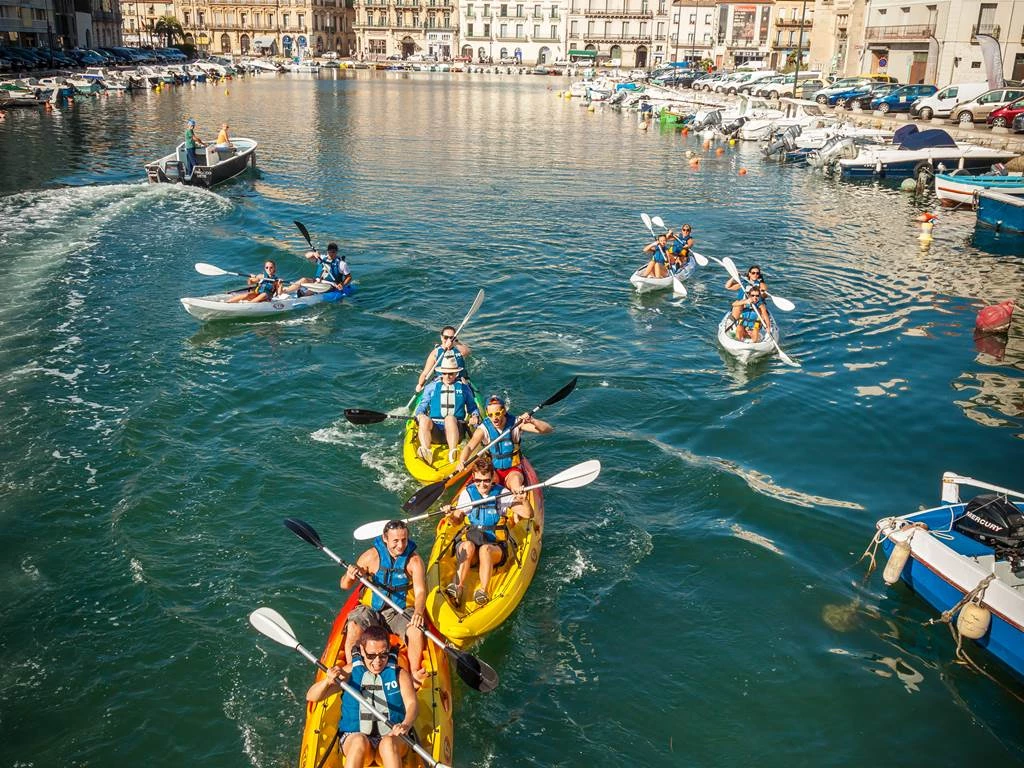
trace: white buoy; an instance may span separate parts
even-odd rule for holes
[[[897,541],[889,558],[883,572],[883,579],[886,584],[891,586],[898,582],[910,555],[910,546],[908,542],[904,541]]]
[[[973,601],[962,607],[957,619],[957,628],[962,636],[974,640],[978,640],[985,636],[989,629],[991,618],[991,613],[987,608]]]

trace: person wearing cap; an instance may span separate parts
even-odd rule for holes
[[[461,369],[460,380],[467,384],[470,384],[468,369],[464,359],[470,354],[470,348],[456,337],[456,329],[452,326],[445,326],[440,333],[440,344],[436,345],[428,355],[418,380],[415,391],[420,393],[427,383],[436,377],[436,369],[446,354],[452,355]]]
[[[198,164],[198,158],[196,154],[196,145],[206,147],[205,143],[195,133],[196,122],[193,118],[186,121],[186,128],[184,136],[185,162],[185,173],[186,177],[190,177],[194,169]]]
[[[752,284],[747,289],[744,297],[732,302],[732,316],[736,326],[736,338],[741,341],[748,339],[754,343],[759,342],[762,326],[766,329],[770,328],[770,319],[765,300],[761,294],[759,285]]]
[[[347,592],[362,578],[367,577],[403,609],[399,612],[385,603],[379,596],[368,590],[364,594],[362,602],[349,613],[345,637],[345,658],[351,664],[354,649],[359,642],[364,630],[372,626],[381,626],[400,636],[404,636],[407,645],[410,671],[417,686],[422,682],[426,675],[422,665],[425,637],[423,632],[427,591],[424,564],[420,554],[416,552],[416,544],[410,537],[407,525],[403,520],[392,520],[386,524],[382,534],[374,539],[372,546],[361,554],[355,564],[350,564],[340,581],[341,589]]]
[[[682,224],[678,234],[669,229],[667,236],[669,240],[668,249],[668,260],[669,268],[676,271],[683,269],[687,266],[691,257],[690,252],[693,246],[692,229],[689,224]]]
[[[327,256],[322,256],[318,250],[306,251],[305,258],[317,265],[317,274],[314,278],[305,277],[298,280],[284,289],[285,293],[294,293],[298,296],[306,295],[302,286],[317,283],[329,284],[333,289],[342,290],[350,284],[352,279],[345,257],[339,255],[338,243],[332,242],[327,245]]]
[[[652,255],[650,261],[640,272],[640,277],[655,278],[662,278],[667,277],[668,273],[667,268],[667,234],[663,233],[658,236],[656,241],[644,247],[644,253]]]
[[[458,379],[462,369],[452,353],[447,352],[436,369],[440,376],[425,387],[415,412],[417,421],[420,446],[417,452],[420,458],[430,465],[433,457],[431,446],[435,431],[443,433],[448,447],[448,462],[454,464],[458,455],[458,445],[464,425],[469,419],[479,420],[479,415],[472,387]]]
[[[508,416],[506,403],[500,395],[492,394],[485,401],[486,415],[469,440],[463,447],[459,456],[458,469],[463,470],[469,457],[480,447],[488,445],[494,469],[500,483],[518,495],[526,484],[522,469],[521,435],[523,431],[538,434],[549,434],[554,428],[544,420],[534,418],[528,411],[518,418],[514,426]]]

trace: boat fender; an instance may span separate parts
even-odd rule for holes
[[[999,304],[987,306],[980,310],[976,318],[976,330],[985,333],[1002,333],[1007,331],[1011,322],[1014,305],[1013,300],[1008,300]]]
[[[963,606],[957,619],[957,630],[964,637],[975,640],[979,640],[985,636],[989,629],[991,620],[991,612],[976,599]]]
[[[910,554],[910,546],[909,541],[902,540],[895,541],[893,550],[889,558],[883,571],[883,580],[889,587],[898,582],[909,558]]]

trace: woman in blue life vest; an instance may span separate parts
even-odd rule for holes
[[[349,612],[345,638],[345,658],[351,662],[353,650],[359,643],[364,630],[372,626],[382,626],[399,636],[404,636],[408,648],[409,668],[416,685],[421,684],[426,675],[422,665],[425,638],[423,631],[427,590],[424,563],[409,535],[407,524],[402,520],[393,520],[386,523],[382,535],[373,540],[373,545],[359,556],[355,564],[349,565],[340,582],[341,589],[347,592],[359,582],[360,577],[368,578],[404,610],[400,612],[385,604],[381,598],[369,590],[364,595],[364,602]]]
[[[227,303],[250,302],[255,303],[269,301],[281,293],[283,282],[276,276],[276,263],[268,259],[265,263],[263,273],[259,275],[250,275],[248,283],[253,287],[249,292],[228,299]]]
[[[306,251],[305,258],[317,265],[317,273],[315,277],[303,277],[285,288],[283,292],[294,293],[298,296],[309,295],[303,286],[316,283],[327,284],[334,290],[343,290],[351,283],[352,279],[345,257],[339,255],[339,248],[336,242],[330,242],[327,247],[327,255],[323,256],[316,250]]]
[[[448,463],[454,463],[458,456],[458,444],[461,438],[463,426],[471,419],[475,425],[480,419],[472,387],[458,379],[461,369],[453,355],[447,353],[436,370],[441,375],[424,389],[415,413],[418,424],[418,434],[420,445],[418,452],[419,457],[428,464],[432,463],[433,456],[431,448],[435,432],[443,433],[448,447]]]
[[[465,468],[468,458],[484,445],[488,445],[498,482],[517,495],[526,484],[521,467],[521,433],[547,434],[553,431],[552,425],[526,412],[516,420],[517,426],[513,427],[513,422],[508,416],[506,402],[497,394],[488,397],[486,404],[486,416],[481,424],[462,448],[457,466],[460,471]]]
[[[648,264],[638,272],[641,277],[654,278],[663,278],[668,276],[668,269],[667,265],[668,255],[668,251],[667,234],[663,234],[657,236],[656,241],[644,247],[644,253],[650,254],[651,258]]]
[[[669,256],[669,268],[677,271],[685,268],[689,263],[691,257],[690,252],[693,246],[692,230],[691,226],[683,223],[678,234],[674,233],[670,230],[668,236],[670,241],[668,250]]]
[[[455,336],[456,330],[453,326],[445,326],[440,332],[440,343],[433,348],[427,357],[417,382],[415,390],[417,393],[422,391],[427,384],[436,377],[436,370],[446,356],[452,356],[461,368],[459,379],[465,383],[470,384],[469,374],[465,359],[470,353],[470,348]]]
[[[746,286],[752,285],[757,286],[762,298],[767,297],[768,290],[762,270],[759,265],[754,265],[748,268],[746,276]],[[730,277],[725,284],[726,290],[735,291],[735,300],[741,300],[746,298],[746,287]]]
[[[322,678],[308,689],[306,696],[307,702],[318,702],[342,691],[341,714],[338,728],[340,736],[339,747],[345,759],[345,765],[361,767],[377,760],[386,768],[399,768],[410,747],[402,737],[409,735],[417,715],[418,704],[411,676],[406,670],[398,666],[396,655],[390,651],[388,632],[380,627],[370,627],[363,632],[361,643],[350,664],[331,667]],[[345,683],[360,694],[367,704],[362,704],[340,686]],[[368,707],[386,720],[374,716]]]
[[[751,285],[743,298],[737,300],[732,303],[732,316],[736,324],[736,338],[741,341],[748,339],[754,343],[759,342],[763,327],[766,331],[770,326],[770,318],[765,301],[757,285]]]
[[[459,496],[455,505],[445,505],[440,509],[456,525],[465,519],[468,526],[457,534],[454,543],[456,559],[458,564],[455,580],[445,587],[445,593],[457,603],[461,601],[464,587],[473,565],[479,565],[479,585],[474,592],[473,599],[479,606],[489,602],[488,585],[493,571],[505,564],[509,554],[508,529],[522,519],[533,517],[533,509],[521,498],[516,498],[502,486],[494,481],[493,464],[489,454],[484,454],[474,461],[472,479]]]

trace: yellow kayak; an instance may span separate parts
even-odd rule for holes
[[[452,761],[454,730],[452,703],[452,682],[448,658],[444,651],[428,641],[424,653],[424,668],[430,674],[418,694],[419,707],[415,727],[415,732],[421,745],[437,760],[450,765]],[[343,760],[337,745],[338,727],[341,710],[341,695],[337,694],[319,702],[306,704],[307,712],[299,759],[299,768],[342,768]],[[357,586],[337,615],[320,661],[329,667],[338,664],[344,665],[344,640],[347,615],[360,601],[364,588]],[[403,764],[403,768],[420,768],[422,762],[410,748]],[[400,663],[408,669],[405,646],[400,644]],[[401,640],[392,634],[392,645],[399,645]],[[316,680],[321,679],[324,673],[317,671]],[[380,766],[377,761],[370,766]]]
[[[407,469],[414,479],[425,485],[444,479],[456,469],[455,463],[448,461],[448,445],[444,443],[435,443],[431,444],[432,460],[429,465],[419,457],[417,451],[419,447],[418,430],[418,424],[415,418],[411,418],[406,423],[403,444],[403,458]],[[484,407],[480,400],[479,396],[475,396],[477,406],[483,413]],[[415,403],[418,407],[419,398]],[[473,434],[470,428],[469,435]]]
[[[471,597],[480,583],[477,568],[472,568],[463,587],[463,602],[459,606],[443,592],[443,587],[453,581],[457,565],[452,548],[453,539],[466,522],[454,524],[445,516],[438,525],[435,540],[427,566],[426,577],[428,590],[427,611],[433,623],[458,649],[466,648],[499,626],[518,606],[533,578],[541,552],[544,523],[544,509],[542,488],[529,491],[528,500],[533,510],[533,518],[519,523],[510,530],[511,538],[519,545],[509,552],[508,562],[492,574],[489,586],[490,598],[486,604],[478,605]],[[537,475],[529,462],[524,457],[522,464],[526,486],[538,483]]]

